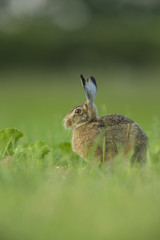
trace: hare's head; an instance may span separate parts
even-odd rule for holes
[[[85,91],[87,101],[83,104],[76,106],[67,114],[63,120],[64,122],[64,124],[67,128],[74,129],[86,123],[93,121],[97,119],[97,110],[95,105],[94,102],[95,96],[96,98],[97,88],[96,82],[94,78],[95,77],[90,76],[85,79],[81,74],[81,76],[82,84]]]

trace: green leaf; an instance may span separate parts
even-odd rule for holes
[[[49,153],[50,151],[50,149],[47,144],[46,144],[42,141],[37,141],[37,142],[30,144],[25,145],[21,145],[17,146],[17,148],[15,150],[15,155],[21,157],[26,157],[42,159],[46,156],[45,155]]]
[[[23,133],[16,129],[10,128],[6,128],[8,129],[4,129],[0,131],[0,156],[2,157],[10,155],[13,155],[15,147],[16,147],[18,141],[23,135]]]
[[[30,144],[30,148],[32,149],[33,153],[33,154],[37,154],[35,155],[40,158],[44,158],[44,156],[50,152],[50,148],[42,141],[37,141],[39,142],[36,142],[32,144]]]

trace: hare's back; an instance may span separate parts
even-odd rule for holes
[[[102,117],[101,119],[103,122],[105,126],[106,132],[105,130],[106,135],[106,139],[110,140],[113,139],[116,141],[123,143],[124,143],[127,141],[133,141],[138,144],[144,142],[146,142],[147,138],[146,134],[144,132],[139,125],[132,120],[120,114],[109,114],[107,115]]]
[[[109,115],[102,116],[101,119],[104,123],[106,127],[107,126],[114,126],[118,125],[127,124],[129,123],[130,124],[134,123],[134,121],[120,114],[107,114]]]

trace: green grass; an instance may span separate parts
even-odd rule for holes
[[[26,153],[17,152],[9,162],[1,158],[0,167],[0,239],[39,239],[88,239],[119,239],[146,239],[160,239],[160,233],[159,223],[160,219],[160,130],[159,121],[160,116],[159,103],[160,99],[159,92],[160,83],[151,81],[139,82],[137,78],[152,80],[151,75],[137,74],[136,81],[127,81],[128,76],[121,72],[112,74],[106,72],[106,76],[102,74],[99,82],[97,72],[98,92],[96,101],[100,114],[119,112],[135,119],[148,134],[150,142],[150,150],[148,154],[148,161],[146,165],[140,168],[136,166],[131,168],[129,162],[120,157],[110,164],[106,164],[100,168],[93,162],[86,163],[82,159],[72,152],[70,144],[71,133],[63,128],[62,121],[65,114],[75,105],[84,101],[84,94],[75,73],[68,75],[67,79],[61,74],[50,73],[44,74],[23,74],[24,78],[28,79],[28,83],[23,85],[20,81],[22,74],[1,74],[1,80],[11,80],[1,85],[0,94],[0,103],[1,115],[0,122],[1,128],[14,127],[25,133],[20,140],[18,146],[24,146]],[[39,146],[33,144],[41,140],[49,147],[50,152],[43,157],[39,156]],[[41,82],[43,78],[54,80],[45,83]],[[111,81],[105,81],[110,77]]]

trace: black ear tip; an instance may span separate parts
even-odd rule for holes
[[[93,82],[96,87],[97,87],[96,81],[94,77],[92,76],[87,77]]]
[[[80,78],[83,79],[85,79],[83,75],[81,74],[80,73]]]
[[[84,87],[85,85],[85,79],[81,73],[80,77],[82,81],[83,85]]]

